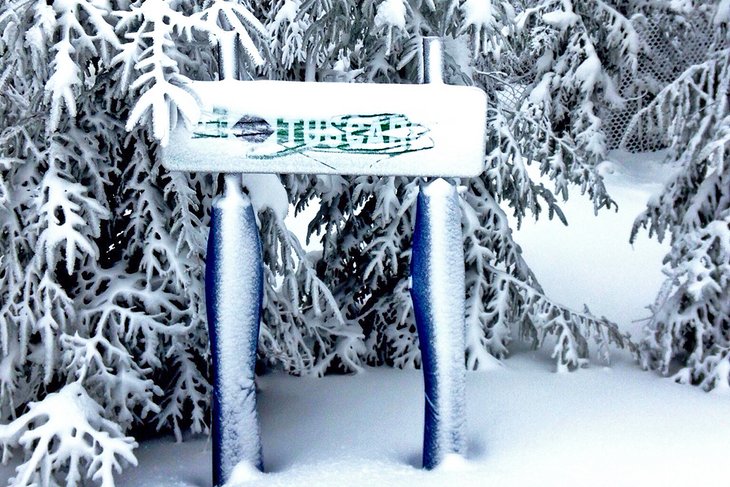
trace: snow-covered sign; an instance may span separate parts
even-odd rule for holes
[[[407,85],[344,83],[308,83],[273,81],[227,81],[193,82],[188,86],[199,99],[201,111],[199,119],[191,124],[179,124],[163,153],[163,163],[170,170],[220,172],[399,175],[466,177],[476,176],[482,171],[485,150],[487,101],[485,93],[477,88],[439,84]]]

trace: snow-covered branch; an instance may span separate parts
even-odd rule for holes
[[[120,473],[123,464],[138,464],[132,450],[138,445],[131,438],[125,437],[121,429],[116,423],[105,418],[102,407],[91,398],[79,383],[70,383],[58,392],[47,395],[43,401],[30,404],[28,412],[8,425],[0,425],[0,441],[4,449],[4,459],[9,453],[8,447],[19,445],[32,452],[18,468],[16,477],[11,480],[13,486],[24,487],[49,484],[50,479],[60,472],[64,472],[65,485],[71,487],[82,485],[85,478],[97,481],[103,487],[114,487],[114,473]]]

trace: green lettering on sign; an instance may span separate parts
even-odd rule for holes
[[[304,151],[337,153],[397,155],[404,153],[431,149],[434,145],[433,141],[428,135],[429,129],[419,124],[411,122],[406,115],[389,113],[361,115],[343,115],[326,120],[310,119],[293,119],[276,118],[274,127],[261,117],[244,116],[230,127],[227,110],[215,109],[212,115],[199,122],[193,134],[193,138],[236,138],[256,146],[247,156],[253,158],[275,158]]]

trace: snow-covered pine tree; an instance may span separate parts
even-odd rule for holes
[[[173,431],[179,439],[184,431],[208,431],[209,395],[207,338],[202,281],[209,206],[219,184],[211,175],[168,173],[159,163],[159,146],[180,114],[193,117],[198,106],[182,86],[186,79],[215,79],[218,69],[215,53],[218,40],[232,30],[239,34],[242,70],[253,76],[255,67],[263,62],[267,33],[246,5],[239,2],[135,1],[72,0],[51,2],[5,1],[0,8],[0,100],[0,351],[0,422],[0,439],[6,461],[14,446],[22,446],[25,459],[11,485],[74,485],[92,478],[113,486],[113,473],[132,457],[133,441],[123,434],[141,426]],[[270,360],[298,373],[329,365],[335,358],[347,370],[356,368],[359,333],[345,326],[336,303],[293,236],[284,228],[281,216],[263,204],[259,206],[267,260],[267,309],[279,310],[267,316],[261,351]],[[58,445],[78,445],[60,455],[55,449]],[[281,275],[287,287],[278,285]]]
[[[728,97],[730,90],[730,3],[726,0],[687,6],[697,9],[708,17],[708,23],[715,28],[713,43],[704,62],[690,66],[673,82],[664,88],[649,105],[636,116],[630,129],[640,123],[654,127],[654,133],[664,134],[669,148],[666,163],[673,171],[673,176],[662,192],[650,200],[646,210],[635,222],[631,239],[643,228],[661,240],[669,233],[672,248],[665,258],[666,281],[651,309],[652,315],[645,327],[645,335],[640,348],[642,365],[672,375],[677,382],[697,384],[706,389],[728,389],[730,385],[730,104]]]
[[[624,104],[617,92],[615,83],[618,72],[635,73],[640,47],[639,38],[630,20],[616,7],[602,0],[574,2],[567,0],[542,1],[521,12],[517,19],[518,32],[522,35],[515,36],[515,49],[521,57],[515,64],[519,73],[532,83],[520,105],[511,129],[524,140],[535,139],[526,153],[555,184],[555,193],[567,198],[568,185],[572,183],[580,186],[581,192],[588,192],[597,210],[604,206],[611,207],[612,203],[594,167],[604,160],[606,155],[606,140],[601,126],[600,111],[606,107]]]
[[[0,9],[0,51],[3,56],[1,154],[7,191],[0,206],[0,254],[4,255],[0,278],[0,340],[3,370],[0,388],[0,409],[4,420],[23,415],[0,430],[5,459],[11,445],[21,443],[28,454],[13,483],[17,485],[78,484],[83,477],[94,477],[108,485],[113,485],[112,470],[132,458],[133,442],[121,433],[135,417],[158,408],[150,401],[155,389],[145,374],[145,364],[137,360],[118,332],[107,325],[113,318],[98,320],[90,317],[100,311],[93,302],[97,292],[110,292],[108,279],[103,285],[102,251],[103,232],[112,215],[106,192],[115,172],[107,162],[122,151],[118,138],[108,137],[108,132],[121,133],[122,125],[114,117],[110,98],[104,93],[105,77],[97,68],[111,61],[111,54],[120,44],[108,17],[109,11],[97,2],[68,0],[51,5],[44,2],[6,2]],[[152,312],[142,320],[153,323]]]

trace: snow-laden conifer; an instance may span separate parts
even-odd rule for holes
[[[239,2],[211,2],[200,8],[188,2],[68,2],[52,4],[15,2],[0,7],[1,94],[0,247],[2,254],[0,314],[0,411],[4,422],[17,418],[31,437],[40,423],[33,420],[28,405],[73,385],[102,408],[100,414],[123,431],[145,425],[173,431],[179,440],[185,431],[208,432],[210,395],[203,277],[209,206],[219,187],[212,175],[169,173],[160,165],[159,146],[181,114],[194,119],[197,105],[184,88],[185,79],[215,79],[220,69],[216,61],[219,41],[234,31],[241,48],[236,50],[242,70],[251,70],[264,60],[264,28],[252,11]],[[267,309],[288,310],[269,314],[263,327],[262,356],[294,373],[322,373],[331,366],[354,371],[359,365],[361,332],[345,322],[328,288],[317,278],[314,265],[284,225],[282,212],[275,214],[261,204],[262,231],[267,251]],[[79,462],[71,464],[70,457],[54,457],[54,468],[37,477],[41,463],[25,463],[22,478],[39,478],[42,486],[67,478],[90,478],[97,469],[77,470],[100,445],[77,451]],[[125,452],[121,460],[102,454],[98,469],[110,474],[130,456]],[[26,458],[50,458],[32,442],[21,442]],[[103,431],[101,423],[91,420],[91,427]],[[51,423],[63,420],[49,412]]]
[[[144,93],[143,75],[163,71],[157,79],[168,82],[156,105],[159,121],[169,124],[182,103],[172,104],[176,90],[164,73],[177,73],[184,56],[169,47],[178,31],[160,26],[158,35],[139,18],[120,21],[130,4],[95,1],[62,1],[50,3],[12,2],[0,7],[2,70],[2,194],[0,242],[4,265],[0,275],[0,344],[2,351],[0,386],[0,411],[13,433],[3,439],[5,446],[20,445],[26,458],[16,476],[15,485],[75,484],[92,478],[113,486],[113,476],[126,461],[133,461],[133,443],[122,438],[131,427],[153,422],[182,436],[182,430],[207,431],[210,387],[206,378],[207,345],[202,284],[206,215],[202,209],[212,196],[212,180],[191,175],[168,175],[159,165],[152,121],[128,134],[124,128],[137,94]],[[48,430],[71,419],[64,416],[78,403],[86,415],[86,423]],[[188,23],[185,8],[170,17]],[[43,416],[29,403],[43,399]],[[168,2],[145,2],[162,9]]]
[[[613,88],[613,78],[622,66],[635,66],[637,46],[636,34],[627,18],[603,2],[581,3],[573,13],[569,3],[544,2],[517,15],[507,2],[490,2],[490,8],[471,2],[408,2],[403,26],[398,2],[362,5],[362,13],[371,16],[377,28],[365,33],[362,44],[356,44],[347,62],[356,79],[395,82],[418,80],[418,38],[423,34],[447,34],[445,77],[454,84],[478,84],[491,95],[489,152],[482,177],[464,182],[462,196],[467,264],[467,366],[480,369],[507,355],[509,342],[520,336],[539,346],[549,335],[557,339],[556,359],[559,369],[582,366],[588,357],[587,337],[595,336],[601,344],[626,342],[614,325],[585,313],[575,313],[549,301],[519,253],[503,208],[510,207],[519,221],[528,215],[536,216],[544,211],[562,217],[554,192],[530,179],[526,166],[536,163],[554,182],[558,194],[565,199],[570,184],[589,194],[597,208],[613,205],[595,168],[607,152],[598,116],[599,107],[620,102]],[[322,274],[350,319],[358,320],[366,336],[367,361],[405,366],[421,364],[407,285],[409,252],[418,182],[408,178],[336,177],[318,178],[319,213],[310,225],[311,234],[318,234],[323,245]],[[525,98],[515,106],[508,106],[497,93],[517,74],[526,84]],[[570,18],[563,26],[550,16]],[[305,199],[316,194],[309,189]]]
[[[671,372],[677,382],[698,384],[707,390],[730,388],[730,166],[728,162],[730,155],[730,57],[728,30],[728,4],[720,2],[711,9],[705,5],[707,15],[712,15],[715,28],[715,41],[703,62],[690,66],[673,82],[664,88],[648,106],[637,115],[627,134],[640,122],[652,126],[656,133],[664,134],[669,149],[666,162],[673,174],[663,191],[651,199],[644,213],[637,218],[632,234],[632,241],[643,227],[661,241],[668,233],[672,248],[665,258],[665,272],[667,279],[651,309],[652,315],[645,327],[645,336],[641,346],[642,364],[667,374]],[[671,368],[675,358],[682,366],[677,372]]]

